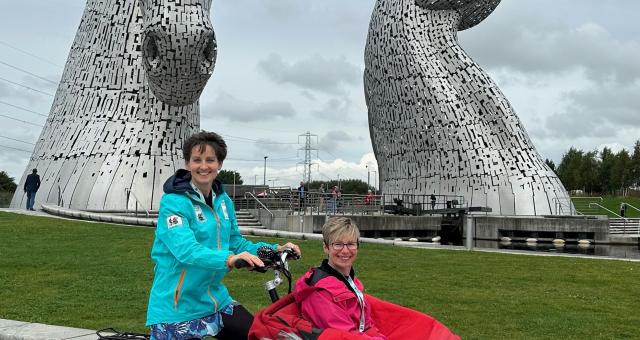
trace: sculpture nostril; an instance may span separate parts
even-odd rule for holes
[[[212,62],[214,61],[215,53],[215,49],[216,49],[214,40],[212,40],[214,39],[208,40],[206,45],[203,51],[204,60],[209,61],[207,62]]]
[[[144,44],[143,51],[145,60],[151,68],[157,68],[159,64],[159,50],[157,44],[157,37],[153,34],[148,34],[144,40]]]
[[[203,74],[212,74],[217,52],[217,45],[214,37],[209,37],[204,40],[206,41],[203,50],[202,48],[202,53],[200,65],[201,70],[199,71]]]

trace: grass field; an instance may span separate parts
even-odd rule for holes
[[[597,203],[618,214],[620,213],[620,204],[623,202],[631,205],[639,209],[640,209],[640,197],[623,197],[603,196],[602,199],[592,197],[588,198],[582,197],[580,198],[572,197],[572,200],[576,209],[586,215],[597,214],[602,215],[606,215],[610,217],[618,217],[605,210],[595,206],[590,208],[588,206],[589,203]],[[626,210],[626,217],[636,218],[640,217],[640,212],[632,208],[628,207]]]
[[[630,339],[640,337],[640,262],[574,258],[527,256],[461,251],[416,249],[364,244],[360,251],[356,268],[369,293],[378,297],[431,314],[465,339]],[[149,251],[153,238],[153,229],[101,224],[13,214],[0,212],[0,318],[95,329],[110,327],[133,331],[146,331],[144,325],[148,292],[152,279],[152,263],[149,258]],[[268,299],[262,288],[271,275],[233,271],[225,280],[233,296],[254,312],[268,305]],[[298,277],[310,267],[318,264],[322,257],[320,242],[302,241],[303,259],[292,264],[294,277]],[[260,239],[275,242],[282,240]]]

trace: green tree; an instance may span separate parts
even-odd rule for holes
[[[334,186],[340,186],[342,194],[358,194],[363,195],[367,193],[367,190],[373,190],[372,187],[367,188],[367,183],[361,180],[357,179],[344,179],[346,180],[312,181],[306,185],[309,190],[317,190],[321,184],[324,184],[327,191],[330,192]]]
[[[597,151],[592,151],[583,154],[581,165],[579,171],[581,174],[581,178],[583,191],[590,194],[594,192],[598,192],[602,190],[600,184],[598,180],[598,173],[600,164],[597,157]]]
[[[619,189],[622,196],[626,196],[627,190],[631,183],[631,158],[627,150],[623,149],[615,155],[615,159],[611,169],[611,185],[615,191]]]
[[[600,153],[600,166],[598,174],[598,179],[602,186],[602,192],[609,193],[613,193],[617,188],[612,182],[612,170],[616,160],[616,156],[609,147],[604,147]]]
[[[583,151],[571,147],[563,156],[561,161],[557,168],[556,173],[567,190],[583,189],[583,182],[580,169],[582,164],[583,156]]]
[[[216,178],[222,182],[224,184],[243,184],[243,181],[240,174],[236,171],[232,170],[221,170],[218,174]],[[234,179],[235,177],[235,181],[234,183]]]
[[[556,171],[556,167],[554,162],[553,161],[549,159],[545,159],[545,163],[551,170],[555,172]]]
[[[640,140],[636,140],[631,157],[631,161],[630,182],[634,187],[640,186]]]
[[[5,171],[0,171],[0,192],[15,192],[17,185],[14,180],[14,178],[9,176]]]

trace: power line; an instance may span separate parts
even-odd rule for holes
[[[30,151],[18,148],[2,145],[0,145],[0,147],[7,148],[7,149],[11,149],[24,152],[31,154],[33,152],[31,151]]]
[[[228,160],[232,161],[245,162],[262,162],[265,160],[263,159],[244,159],[230,158],[226,158],[225,161]],[[289,162],[292,160],[286,159],[275,159],[271,160],[270,158],[270,162]]]
[[[29,109],[24,108],[13,104],[8,103],[4,101],[0,100],[0,103],[5,105],[13,107],[21,110],[39,115],[45,117],[49,117],[46,115],[42,114],[38,112],[33,111]]]
[[[1,80],[14,85],[20,86],[27,89],[49,96],[54,97],[54,95],[49,93],[44,92],[37,89],[35,89],[26,85],[14,82],[4,78],[0,77],[0,81]]]
[[[62,66],[56,64],[39,56],[26,51],[7,43],[3,41],[0,41],[0,44],[4,45],[8,47],[30,56],[34,58],[49,64],[57,67],[62,68]]]
[[[287,142],[270,142],[252,139],[244,137],[235,136],[226,134],[220,134],[223,136],[229,138],[236,139],[240,139],[234,141],[239,142],[258,143],[263,144],[295,144],[297,145],[299,143]]]
[[[0,138],[10,139],[11,140],[27,144],[34,145],[36,144],[34,143],[33,143],[17,139],[16,139],[9,137],[1,135],[0,134]]]
[[[316,146],[317,144],[317,138],[318,136],[307,131],[307,132],[298,136],[299,141],[301,137],[305,137],[305,146],[299,149],[305,151],[305,158],[304,162],[300,162],[297,164],[303,164],[304,169],[303,174],[303,181],[307,183],[311,182],[311,166],[317,163],[312,163],[311,158],[311,152],[316,150],[316,157],[317,155],[317,148],[312,147],[312,137],[316,137]]]
[[[43,77],[37,75],[33,73],[17,67],[2,61],[0,61],[0,64],[2,64],[9,67],[17,70],[30,75],[37,78],[47,82],[51,83],[55,85],[58,85],[58,83]]]
[[[4,117],[13,120],[28,124],[40,127],[44,127],[44,125],[41,125],[37,124],[22,120],[18,119],[2,114],[0,114],[0,117]]]

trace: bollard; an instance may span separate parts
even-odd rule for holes
[[[474,242],[473,236],[475,233],[475,222],[472,216],[470,215],[466,215],[466,246],[467,250],[472,250],[473,248],[473,240]]]

